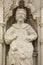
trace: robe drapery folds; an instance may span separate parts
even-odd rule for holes
[[[9,65],[13,65],[11,64],[16,65],[33,65],[33,61],[32,58],[34,47],[33,49],[32,41],[36,39],[37,38],[37,34],[32,27],[28,24],[25,23],[21,25],[21,28],[18,24],[14,24],[6,31],[5,36],[5,40],[6,44],[10,44],[9,55]]]

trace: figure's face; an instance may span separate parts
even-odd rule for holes
[[[21,22],[25,20],[26,18],[26,11],[23,9],[18,9],[16,12],[16,20]]]

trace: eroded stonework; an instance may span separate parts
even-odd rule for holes
[[[7,30],[7,32],[5,33],[5,37],[4,38],[5,38],[5,42],[6,42],[6,44],[8,44],[9,45],[10,44],[10,48],[8,53],[8,56],[9,57],[8,60],[9,60],[9,65],[20,65],[21,64],[21,65],[33,65],[33,58],[32,58],[32,55],[33,55],[33,50],[34,50],[32,43],[33,40],[36,40],[37,37],[37,33],[34,31],[34,29],[31,27],[32,26],[26,23],[24,23],[27,17],[27,11],[30,11],[24,8],[26,8],[24,4],[24,1],[23,1],[23,5],[21,5],[19,4],[18,8],[17,8],[16,12],[13,13],[14,16],[14,13],[15,13],[15,19],[16,19],[17,23],[14,24]],[[28,16],[30,13],[28,13]],[[22,1],[20,1],[22,3]],[[23,5],[24,5],[24,6]],[[28,22],[29,22],[29,21]]]
[[[5,21],[6,23],[8,19],[12,14],[12,10],[18,6],[19,5],[19,1],[21,0],[4,0],[4,17],[6,18]],[[34,4],[33,5],[31,0],[30,1],[28,0],[24,0],[25,4],[26,7],[30,8],[34,18],[35,20],[37,16],[38,18],[38,13],[36,12],[36,8]],[[6,7],[5,5],[6,3]]]

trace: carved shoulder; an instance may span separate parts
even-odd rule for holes
[[[13,26],[9,28],[6,32],[4,37],[5,39],[6,44],[10,44],[10,42],[16,38],[15,30]]]

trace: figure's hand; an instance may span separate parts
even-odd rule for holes
[[[10,38],[12,39],[16,39],[17,37],[17,35],[16,34],[12,34]]]
[[[27,36],[26,40],[30,42],[31,42],[31,37],[29,36]]]
[[[36,34],[32,34],[28,36],[27,39],[29,41],[31,41],[36,40],[37,36],[37,34],[35,35]]]

